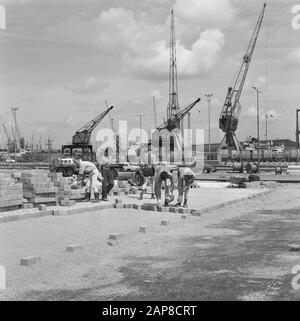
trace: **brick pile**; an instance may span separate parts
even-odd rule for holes
[[[22,174],[23,190],[24,198],[29,202],[34,204],[34,206],[38,206],[40,204],[44,204],[51,205],[56,204],[57,199],[56,198],[56,194],[57,190],[50,178],[48,172],[44,171],[24,171]]]
[[[83,193],[81,189],[72,189],[70,184],[69,183],[62,175],[62,173],[50,173],[50,176],[52,181],[57,189],[57,193],[56,195],[59,200],[66,200],[64,201],[72,200],[76,201],[81,200],[85,197],[85,193]]]
[[[117,184],[115,184],[115,185],[111,192],[111,195],[118,196],[123,196],[131,194],[135,194],[137,193],[127,181],[121,181],[119,179]]]
[[[16,182],[15,178],[13,178],[11,173],[7,172],[2,172],[4,173],[0,173],[0,212],[1,212],[18,209],[20,208],[23,202],[23,198],[22,183],[18,182],[19,181]]]

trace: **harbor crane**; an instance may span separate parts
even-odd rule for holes
[[[17,120],[17,114],[18,108],[11,108],[14,121],[14,138],[15,142],[14,142],[16,145],[16,149],[21,150],[23,150],[25,147],[25,141],[20,132],[20,131]]]
[[[161,135],[161,131],[162,133],[166,130],[171,133],[174,130],[173,134],[170,138],[171,163],[175,162],[174,161],[174,156],[172,156],[176,145],[176,150],[184,151],[184,147],[183,140],[181,135],[182,131],[180,129],[180,133],[174,131],[175,129],[179,130],[182,121],[200,101],[200,98],[195,101],[186,107],[175,114],[171,115],[163,124],[158,127],[155,136],[158,137],[159,155],[160,162],[162,159],[162,151],[161,153],[163,142],[163,138]],[[185,164],[184,156],[182,154],[182,160]]]
[[[87,149],[90,151],[91,157],[93,153],[93,148],[90,144],[90,138],[93,131],[106,116],[113,108],[113,106],[112,106],[106,110],[78,130],[72,138],[72,145],[63,145],[62,148],[62,154],[63,152],[64,154],[65,150],[70,150],[70,154],[72,155],[74,149],[81,149],[84,156]]]
[[[237,150],[241,150],[241,145],[236,136],[236,133],[239,121],[239,118],[241,110],[240,99],[247,75],[253,55],[256,45],[262,24],[264,17],[266,7],[266,3],[265,3],[260,14],[245,55],[244,54],[242,64],[239,70],[238,75],[233,87],[229,87],[219,120],[219,127],[225,134],[225,135],[220,145],[219,149]]]
[[[12,146],[13,144],[10,136],[9,135],[9,134],[5,125],[5,123],[1,124],[3,125],[4,132],[6,136],[7,140],[7,145],[8,151],[11,151],[13,146]]]
[[[175,114],[171,115],[164,123],[157,128],[159,132],[160,130],[166,129],[171,132],[171,131],[175,129],[179,126],[181,122],[186,116],[194,107],[195,105],[199,103],[201,99],[199,98],[191,104],[186,107]]]

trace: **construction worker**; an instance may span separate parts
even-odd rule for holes
[[[150,182],[151,186],[151,199],[155,199],[155,192],[154,194],[155,186],[155,173],[156,155],[152,152],[151,152],[149,144],[148,144],[147,148],[142,148],[141,150],[140,165],[141,168],[140,173],[144,180],[144,182],[141,188],[144,192],[145,191],[147,190],[147,186]]]
[[[179,168],[178,173],[178,202],[176,205],[177,207],[181,207],[183,201],[183,207],[187,208],[189,206],[187,205],[188,199],[188,195],[191,184],[195,181],[195,175],[193,171],[189,168]]]
[[[161,192],[162,184],[164,181],[165,185],[165,201],[164,206],[168,206],[174,199],[173,191],[174,189],[174,182],[172,174],[168,166],[164,165],[158,165],[156,170],[155,183],[155,195],[157,199],[157,202],[158,206],[162,206],[161,197]]]
[[[103,179],[96,166],[96,165],[91,162],[87,161],[82,161],[81,159],[75,158],[74,157],[73,161],[76,166],[79,167],[79,172],[78,176],[82,179],[86,176],[88,176],[89,180],[89,186],[90,186],[89,190],[86,194],[85,202],[86,201],[90,201],[91,199],[91,194],[93,189],[93,191],[95,200],[93,201],[95,202],[99,202],[99,200],[98,179],[102,180]]]
[[[111,190],[114,186],[114,177],[110,167],[110,165],[112,162],[112,158],[110,154],[111,150],[107,147],[104,152],[104,155],[100,161],[101,165],[101,174],[103,178],[102,187],[102,201],[108,201],[108,197],[107,197]]]

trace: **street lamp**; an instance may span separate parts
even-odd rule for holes
[[[209,154],[211,151],[211,135],[210,120],[210,112],[211,100],[213,96],[213,94],[206,94],[205,96],[207,97],[208,105],[208,112],[209,120],[208,118],[209,126],[209,136],[208,134],[209,138]]]
[[[260,134],[259,125],[260,121],[259,106],[259,94],[262,94],[262,91],[261,91],[255,87],[252,88],[256,91],[257,97],[257,132],[258,148],[258,174],[260,174]]]
[[[143,141],[142,133],[143,135],[142,121],[143,117],[148,116],[150,115],[148,114],[139,114],[135,116],[138,117],[139,117],[140,123],[139,127],[140,125],[140,160],[141,162],[141,158],[142,154],[141,152]]]
[[[271,115],[265,114],[266,122],[266,135],[265,133],[266,141],[267,145],[268,143],[268,119],[270,118],[274,118],[274,116],[270,114]]]

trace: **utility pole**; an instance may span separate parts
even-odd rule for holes
[[[208,133],[209,141],[209,154],[211,151],[211,124],[210,113],[211,101],[213,96],[212,92],[211,94],[204,95],[207,97],[208,105],[208,122],[209,126],[208,129],[209,135]]]
[[[259,94],[262,94],[262,91],[259,90],[255,87],[252,88],[256,91],[257,99],[257,132],[258,148],[258,174],[260,174],[260,130],[259,125],[260,121],[259,106]]]
[[[140,129],[140,162],[141,160],[141,155],[142,157],[141,149],[143,140],[142,139],[142,119],[144,116],[148,116],[148,114],[139,114],[135,116],[138,117],[139,117]]]
[[[170,58],[169,81],[169,101],[167,113],[167,119],[169,119],[174,115],[178,113],[180,109],[178,99],[178,95],[177,72],[176,49],[175,27],[174,14],[172,9],[171,14],[171,20],[170,43]],[[178,128],[180,129],[181,125],[179,123]]]
[[[154,119],[154,124],[156,130],[158,126],[157,118],[157,114],[156,103],[155,96],[153,96],[153,103]]]
[[[267,145],[268,143],[268,119],[270,118],[274,118],[274,116],[272,115],[265,114],[266,122],[266,135],[265,133],[266,140]]]
[[[49,155],[48,153],[48,163],[50,167],[51,159],[52,143],[53,142],[49,137],[46,143],[46,144],[48,151]]]
[[[296,139],[297,156],[297,163],[299,160],[299,148],[300,150],[299,136],[300,132],[299,127],[299,117],[300,109],[297,109],[296,112]]]

